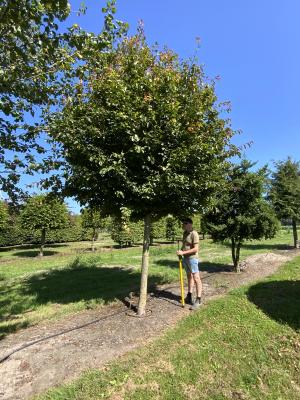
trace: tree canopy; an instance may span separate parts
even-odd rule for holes
[[[66,0],[20,0],[16,1],[2,0],[0,6],[1,33],[0,56],[0,189],[8,193],[13,200],[18,190],[17,184],[21,173],[30,173],[40,167],[45,172],[58,167],[50,152],[45,155],[46,163],[36,162],[37,155],[45,153],[47,147],[41,145],[42,141],[36,140],[41,132],[45,133],[45,129],[42,116],[45,109],[52,107],[67,99],[69,87],[78,84],[84,71],[82,58],[87,57],[91,48],[96,52],[110,46],[114,37],[120,33],[124,27],[123,23],[114,20],[113,15],[115,11],[114,0],[108,1],[107,7],[103,9],[105,13],[105,25],[100,34],[85,32],[76,24],[67,29],[62,29],[60,25],[68,16],[70,12],[70,3]]]
[[[8,213],[7,206],[3,201],[0,201],[0,229],[3,229],[6,225],[8,217]]]
[[[246,240],[269,238],[275,237],[278,227],[278,223],[275,214],[270,206],[263,196],[265,188],[266,172],[265,168],[260,169],[256,172],[250,171],[254,164],[246,160],[242,160],[241,164],[233,165],[226,176],[225,182],[221,191],[217,195],[214,206],[204,215],[204,222],[208,231],[214,240],[219,241],[231,240],[232,258],[234,266],[238,271],[241,244]]]
[[[106,213],[118,213],[121,207],[130,207],[137,216],[142,217],[148,214],[166,214],[170,211],[179,212],[192,210],[199,207],[216,186],[225,159],[234,152],[230,140],[233,133],[226,125],[226,121],[220,118],[216,105],[216,97],[214,87],[205,82],[203,72],[199,66],[179,61],[177,55],[168,50],[157,53],[148,47],[142,35],[138,35],[125,40],[110,52],[98,54],[98,66],[86,71],[87,79],[81,92],[76,92],[60,113],[56,113],[52,118],[50,125],[51,136],[62,145],[62,152],[66,158],[65,193],[75,196],[81,203],[99,206]]]
[[[38,195],[32,197],[28,200],[20,214],[21,222],[23,227],[29,230],[37,230],[41,231],[41,246],[40,255],[43,256],[43,249],[45,242],[46,232],[49,230],[58,229],[67,226],[68,222],[68,210],[65,204],[54,198],[50,197],[46,195]]]
[[[275,163],[275,170],[272,174],[269,191],[269,198],[279,218],[291,219],[293,228],[294,247],[296,247],[298,238],[297,231],[297,223],[300,219],[300,166],[299,162],[294,162],[289,158],[285,161],[279,161]]]

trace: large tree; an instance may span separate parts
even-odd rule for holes
[[[279,161],[275,163],[275,170],[272,174],[272,177],[270,181],[269,197],[279,218],[284,219],[290,219],[292,222],[294,247],[296,247],[298,239],[297,228],[297,223],[300,219],[300,166],[299,162],[294,162],[290,157],[285,161]]]
[[[144,237],[140,296],[138,314],[144,315],[146,302],[150,233],[152,221],[171,212],[176,215],[192,213],[206,203],[208,198],[214,190],[223,171],[225,159],[237,150],[229,142],[233,134],[226,121],[220,118],[213,85],[206,82],[201,67],[191,62],[180,61],[175,53],[169,50],[158,51],[149,47],[141,31],[136,36],[124,39],[109,52],[96,54],[97,64],[86,63],[86,81],[82,83],[82,90],[75,92],[62,110],[51,117],[49,127],[52,137],[59,143],[66,160],[65,171],[65,193],[76,197],[81,203],[96,206],[108,214],[119,214],[121,207],[132,209],[131,217],[144,219]]]
[[[245,240],[249,240],[266,238],[272,238],[276,233],[279,225],[274,212],[263,196],[265,191],[266,169],[262,168],[256,172],[250,171],[254,164],[246,160],[242,160],[241,164],[233,165],[228,172],[222,190],[217,193],[214,206],[204,215],[204,224],[214,240],[222,242],[226,240],[230,240],[232,253],[232,258],[235,269],[239,271],[240,248]]]
[[[99,34],[85,32],[76,24],[64,31],[60,25],[68,16],[70,12],[70,5],[68,0],[0,0],[0,33],[1,37],[0,46],[0,189],[8,193],[13,199],[18,191],[17,184],[22,173],[30,173],[38,168],[39,164],[35,162],[50,147],[41,145],[46,139],[38,140],[39,133],[45,131],[42,119],[43,110],[55,106],[57,102],[64,101],[68,98],[68,90],[79,82],[84,72],[84,67],[81,61],[83,57],[87,57],[91,48],[96,52],[111,46],[112,38],[122,30],[123,24],[114,22],[113,15],[115,11],[114,0],[108,2],[108,7],[103,10],[106,14],[104,30]],[[51,154],[46,153],[47,163],[42,165],[45,173],[52,167],[59,167],[57,163],[51,158]]]
[[[33,231],[33,230],[37,230],[41,232],[40,250],[39,255],[43,257],[46,235],[47,231],[66,227],[68,223],[68,211],[65,204],[54,198],[44,195],[38,195],[30,198],[25,205],[20,215],[23,228]]]

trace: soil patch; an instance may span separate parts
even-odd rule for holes
[[[162,285],[149,295],[148,304],[149,317],[139,318],[128,315],[128,308],[122,302],[95,310],[88,310],[71,316],[59,321],[49,322],[25,329],[9,336],[1,341],[0,360],[9,355],[0,365],[0,400],[24,400],[49,388],[70,381],[79,376],[86,370],[92,368],[101,368],[108,362],[152,340],[163,333],[167,329],[175,325],[177,321],[190,313],[188,307],[182,308],[180,304],[180,294],[179,285]],[[223,295],[233,288],[258,280],[271,274],[277,270],[279,266],[291,259],[300,252],[295,250],[288,250],[275,253],[260,254],[248,257],[242,264],[242,272],[238,274],[225,266],[220,270],[209,267],[201,273],[204,289],[204,304],[217,296]],[[138,301],[134,295],[130,300],[133,304]]]

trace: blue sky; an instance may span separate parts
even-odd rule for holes
[[[187,1],[177,0],[117,0],[117,18],[129,23],[131,33],[135,32],[139,20],[143,20],[147,39],[150,44],[158,42],[161,46],[165,45],[175,51],[183,58],[193,57],[197,49],[196,37],[200,37],[199,62],[204,65],[205,73],[212,78],[220,76],[215,88],[220,101],[231,100],[232,108],[231,117],[233,129],[241,129],[243,133],[235,138],[234,142],[240,145],[252,141],[252,146],[244,153],[248,159],[258,162],[258,167],[267,163],[272,167],[272,160],[283,160],[290,156],[295,160],[300,160],[300,119],[299,104],[300,82],[299,76],[300,70],[300,26],[299,22],[300,8],[300,0],[191,0]],[[102,0],[86,0],[87,10],[86,15],[77,16],[76,12],[79,8],[81,0],[70,0],[72,11],[66,25],[77,23],[84,29],[97,32],[102,28],[103,17],[101,11],[106,2]],[[73,211],[78,212],[80,207],[71,201],[67,201]]]

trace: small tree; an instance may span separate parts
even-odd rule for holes
[[[89,208],[85,208],[82,212],[82,225],[84,228],[88,228],[92,229],[92,250],[94,253],[95,249],[95,241],[98,239],[99,231],[105,227],[105,223],[104,219],[101,215],[101,214],[98,210]]]
[[[300,166],[299,162],[293,162],[289,157],[286,161],[280,161],[275,164],[276,169],[273,173],[270,181],[269,198],[279,219],[289,219],[292,221],[293,233],[294,247],[296,247],[298,238],[297,229],[297,223],[300,219]]]
[[[223,188],[216,198],[214,207],[204,215],[204,224],[214,240],[219,241],[224,241],[228,239],[231,241],[232,258],[235,270],[239,272],[240,249],[245,240],[268,238],[274,237],[279,226],[277,219],[271,207],[263,197],[266,170],[263,168],[256,172],[250,172],[250,168],[254,165],[244,159],[240,164],[232,167],[228,175]]]
[[[175,239],[180,237],[181,239],[182,235],[182,230],[181,223],[179,219],[171,215],[168,215],[166,218],[166,231],[165,235],[167,239],[173,241],[171,242],[175,242]]]
[[[39,255],[43,257],[46,236],[46,232],[49,230],[64,228],[68,222],[68,211],[66,205],[58,200],[49,197],[45,195],[37,195],[29,199],[21,212],[21,222],[23,227],[29,230],[39,230],[41,233],[40,250]]]
[[[213,86],[206,81],[201,67],[196,64],[179,60],[177,55],[168,50],[158,52],[147,45],[143,33],[139,32],[135,37],[125,39],[110,52],[95,54],[93,65],[86,62],[84,89],[81,93],[74,91],[69,101],[62,110],[51,117],[49,128],[53,138],[62,144],[62,153],[66,156],[65,175],[65,193],[75,196],[81,203],[97,207],[111,215],[119,215],[122,206],[132,210],[132,217],[144,220],[144,236],[140,295],[138,314],[143,315],[146,307],[151,222],[172,212],[178,215],[183,212],[192,213],[207,202],[208,196],[214,191],[223,172],[224,161],[237,150],[229,143],[233,133],[228,127],[226,121],[220,118]]]
[[[132,214],[131,210],[125,207],[122,207],[119,215],[116,215],[112,218],[110,228],[110,232],[112,239],[116,242],[121,246],[125,245],[129,246],[138,241],[142,240],[143,236],[143,226],[142,221],[131,221],[131,214]]]

